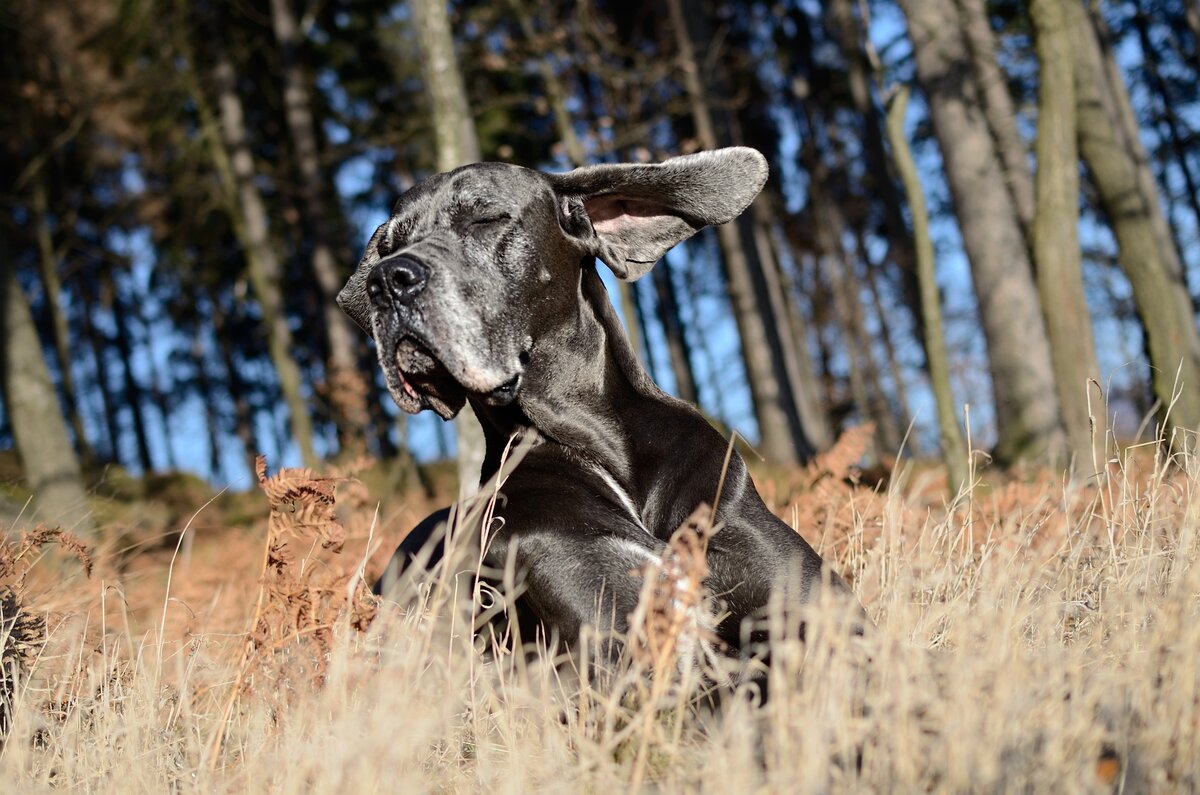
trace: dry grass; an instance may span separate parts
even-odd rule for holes
[[[810,792],[916,791],[1185,792],[1200,789],[1200,565],[1200,460],[1157,456],[1148,448],[1125,454],[1099,483],[1077,484],[1047,475],[981,486],[947,506],[939,495],[936,472],[896,478],[883,490],[852,485],[853,438],[838,452],[767,495],[851,579],[879,630],[858,641],[818,630],[807,645],[780,642],[773,651],[770,701],[764,706],[728,697],[720,714],[693,703],[696,668],[679,662],[698,629],[670,608],[700,604],[692,582],[703,572],[702,542],[714,530],[697,514],[660,571],[649,572],[636,655],[597,685],[594,673],[497,650],[468,631],[452,597],[462,578],[445,577],[399,605],[383,604],[370,626],[360,572],[381,531],[360,489],[349,514],[334,514],[333,489],[355,485],[288,471],[264,482],[272,516],[266,535],[228,532],[196,538],[188,559],[163,555],[122,571],[64,583],[32,571],[17,600],[25,614],[46,622],[35,650],[24,636],[9,732],[0,755],[0,778],[11,791],[78,788],[90,791],[625,791],[629,789]]]

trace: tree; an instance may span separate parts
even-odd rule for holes
[[[904,130],[904,123],[908,102],[908,89],[903,87],[893,94],[887,111],[887,129],[893,158],[911,210],[917,274],[920,290],[926,353],[931,385],[935,400],[938,421],[940,450],[947,471],[950,493],[957,494],[967,480],[967,460],[949,376],[949,364],[942,327],[942,319],[933,245],[929,230],[929,220],[923,190]]]
[[[789,370],[784,344],[795,344],[790,335],[780,334],[787,327],[786,318],[777,317],[777,311],[784,297],[780,287],[772,297],[768,268],[759,258],[752,235],[753,214],[751,210],[735,221],[718,228],[717,232],[760,434],[760,450],[767,459],[778,464],[794,464],[812,454],[813,448],[803,429]],[[671,20],[697,137],[704,148],[713,149],[734,143],[728,120],[713,112],[707,100],[708,90],[694,49],[708,41],[706,17],[698,2],[689,0],[686,12],[682,0],[668,0]]]
[[[247,274],[260,307],[270,353],[288,409],[292,436],[298,445],[305,466],[316,467],[318,460],[313,443],[313,431],[307,403],[303,395],[300,369],[292,355],[293,343],[281,286],[282,267],[270,238],[266,207],[256,182],[255,168],[244,120],[244,108],[235,86],[236,72],[227,55],[221,51],[213,71],[217,88],[221,130],[215,131],[211,117],[205,131],[214,166],[219,175],[228,214],[243,248]],[[197,90],[195,97],[198,105],[207,109],[207,102]]]
[[[810,196],[818,251],[833,299],[833,313],[848,360],[851,395],[860,417],[875,424],[874,459],[900,453],[901,439],[895,416],[882,389],[866,332],[853,262],[842,243],[846,236],[845,220],[828,190],[828,168],[816,153],[816,146],[810,144],[804,147],[807,154],[803,158],[810,172]],[[813,123],[810,118],[808,122],[810,131]]]
[[[914,322],[916,335],[923,346],[926,337],[923,318],[920,282],[916,272],[914,244],[903,216],[904,204],[901,191],[884,143],[886,122],[872,95],[870,73],[879,69],[873,50],[869,49],[869,42],[863,22],[854,14],[854,0],[832,0],[827,6],[830,22],[847,65],[846,74],[850,98],[860,119],[864,152],[869,170],[866,175],[870,192],[881,200],[889,246],[888,256],[900,272],[905,302]]]
[[[106,273],[102,284],[103,298],[114,318],[116,351],[121,361],[124,393],[124,405],[129,409],[132,430],[135,438],[139,466],[144,474],[154,470],[154,463],[149,444],[149,428],[144,409],[144,390],[133,369],[134,354],[134,342],[130,326],[130,319],[127,315],[128,304],[123,303],[115,275],[111,271]]]
[[[1036,149],[1037,169],[1035,179],[1036,210],[1032,229],[1033,257],[1054,366],[1069,450],[1078,473],[1092,473],[1105,459],[1106,411],[1101,400],[1098,412],[1088,408],[1091,383],[1100,381],[1089,311],[1083,286],[1081,256],[1078,237],[1079,213],[1078,157],[1075,136],[1075,98],[1069,16],[1064,6],[1077,0],[1029,0],[1029,10],[1040,68]]]
[[[78,460],[71,446],[37,333],[28,301],[17,277],[17,272],[0,240],[0,352],[0,389],[27,483],[35,498],[39,519],[62,527],[84,538],[94,537],[95,529],[89,512]]]
[[[955,0],[959,13],[959,17],[983,111],[1002,165],[1004,175],[1021,228],[1028,239],[1031,235],[1034,211],[1034,187],[1030,171],[1027,148],[1018,131],[1012,98],[996,54],[996,41],[987,15],[986,0]]]
[[[421,69],[425,91],[431,109],[438,171],[447,171],[481,159],[478,140],[451,34],[447,3],[442,0],[412,0],[410,8],[421,54]],[[484,439],[483,430],[473,412],[464,407],[455,421],[458,449],[458,470],[460,493],[472,493],[477,489],[484,456]]]
[[[927,98],[969,264],[988,350],[998,431],[996,458],[1009,464],[1020,460],[1053,460],[1062,454],[1065,446],[1050,350],[1025,239],[982,106],[963,36],[957,25],[946,22],[958,18],[952,0],[901,0],[913,45],[917,78]]]
[[[342,446],[352,451],[363,451],[368,417],[366,403],[367,390],[359,372],[358,335],[348,318],[337,305],[335,299],[343,281],[335,258],[330,219],[335,216],[325,199],[325,184],[330,181],[322,174],[308,79],[299,60],[300,32],[289,0],[270,0],[272,26],[283,65],[285,114],[300,180],[301,207],[306,229],[312,237],[310,263],[320,301],[329,352],[326,379]]]
[[[32,205],[41,279],[46,299],[46,310],[50,317],[55,353],[66,410],[69,416],[76,450],[84,462],[90,462],[94,455],[86,435],[78,400],[70,352],[70,333],[65,313],[60,303],[62,293],[56,254],[48,217],[49,212],[45,179],[40,170],[32,176]]]
[[[1181,264],[1171,241],[1144,149],[1139,141],[1127,90],[1119,76],[1106,61],[1093,23],[1081,5],[1067,2],[1073,56],[1077,143],[1081,155],[1118,244],[1120,263],[1130,282],[1149,351],[1154,393],[1159,402],[1160,417],[1173,427],[1193,431],[1200,427],[1200,340]]]
[[[1165,128],[1166,143],[1184,181],[1185,197],[1196,223],[1200,223],[1200,180],[1194,172],[1185,140],[1191,132],[1176,110],[1179,101],[1172,90],[1161,64],[1162,55],[1151,36],[1151,17],[1143,0],[1137,0],[1133,20],[1142,54],[1142,60],[1147,81],[1158,101],[1157,115]],[[1174,240],[1178,249],[1178,231],[1172,226]],[[1189,10],[1194,7],[1194,3],[1190,3]]]

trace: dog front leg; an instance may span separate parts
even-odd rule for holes
[[[373,593],[377,596],[383,596],[393,592],[401,577],[415,565],[421,565],[426,569],[431,569],[443,558],[446,527],[450,520],[451,508],[447,507],[436,511],[421,522],[405,537],[397,548],[384,571],[373,587]]]

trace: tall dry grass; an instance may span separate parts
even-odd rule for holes
[[[677,664],[686,623],[646,608],[669,637],[641,638],[626,665],[602,678],[533,656],[506,654],[488,633],[472,635],[463,605],[473,578],[445,576],[380,609],[368,627],[358,578],[314,573],[328,525],[273,520],[264,555],[268,569],[257,604],[247,598],[245,634],[194,633],[183,644],[167,644],[157,628],[138,634],[121,626],[86,626],[65,609],[45,616],[49,643],[24,664],[9,666],[15,682],[11,723],[0,758],[4,790],[357,792],[362,791],[626,791],[632,787],[667,791],[894,792],[1188,792],[1200,789],[1199,459],[1134,451],[1124,454],[1103,479],[1083,484],[1043,477],[978,488],[945,506],[918,474],[895,478],[885,492],[848,486],[835,460],[804,473],[796,496],[776,503],[852,579],[878,629],[857,640],[833,631],[810,632],[808,644],[776,642],[767,704],[727,695],[718,711],[693,700],[697,667]],[[313,517],[330,505],[328,483],[307,486],[304,472],[268,491],[275,516]],[[698,517],[695,539],[712,531]],[[491,593],[483,601],[496,611],[503,606]]]

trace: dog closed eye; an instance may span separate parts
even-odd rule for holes
[[[506,214],[499,214],[473,219],[468,224],[468,228],[474,229],[487,227],[511,220],[511,216]]]

